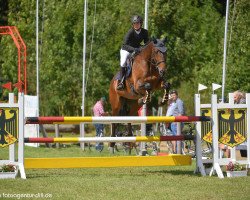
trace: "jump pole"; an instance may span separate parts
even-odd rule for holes
[[[210,121],[210,117],[200,116],[139,116],[141,117],[135,116],[123,116],[101,117],[93,117],[89,116],[81,117],[70,117],[64,116],[66,117],[61,116],[63,117],[27,117],[26,120],[26,124],[70,124],[91,123],[142,123],[151,123],[164,122],[168,123],[175,122],[184,122],[205,121]]]
[[[56,138],[24,138],[24,143],[75,143],[73,142],[79,143],[98,142],[143,142],[162,141],[172,141],[189,140],[193,140],[194,138],[195,137],[180,135],[176,136],[146,136],[126,137],[80,137]]]
[[[171,155],[167,156],[129,156],[107,157],[85,157],[63,158],[25,158],[25,169],[35,169],[58,168],[103,168],[108,167],[106,168],[117,167],[135,167],[168,166],[176,166],[191,165],[192,161],[191,156],[187,155]]]

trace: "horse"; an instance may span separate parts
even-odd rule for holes
[[[170,84],[164,81],[164,76],[166,72],[166,49],[164,40],[157,39],[153,39],[141,48],[140,54],[135,55],[130,63],[132,67],[131,72],[125,81],[125,86],[124,90],[118,90],[116,89],[118,82],[117,78],[118,74],[114,76],[110,83],[109,92],[109,98],[111,106],[112,112],[112,116],[136,116],[139,109],[142,105],[151,102],[151,95],[153,91],[162,89],[164,93],[161,104],[165,104],[168,99],[168,95]],[[115,137],[115,132],[116,126],[113,122],[111,133],[111,137]],[[132,136],[132,127],[130,123],[128,125],[128,136]],[[110,143],[110,148],[113,153],[115,144],[115,143]]]

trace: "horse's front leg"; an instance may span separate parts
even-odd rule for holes
[[[161,103],[161,105],[163,105],[167,103],[168,101],[170,87],[170,83],[162,81],[161,85],[161,89],[162,87],[164,91],[163,97]]]
[[[138,104],[141,105],[151,102],[151,95],[152,97],[151,92],[151,90],[152,88],[150,83],[146,83],[142,86],[140,87],[143,87],[146,91],[146,92],[144,96],[145,97],[143,97],[138,100]]]

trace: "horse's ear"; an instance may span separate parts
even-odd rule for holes
[[[165,44],[167,41],[167,37],[166,37],[161,41]]]

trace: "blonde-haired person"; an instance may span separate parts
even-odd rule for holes
[[[245,94],[246,93],[244,93],[239,90],[238,90],[233,93],[234,103],[237,104],[245,104],[246,103]]]

